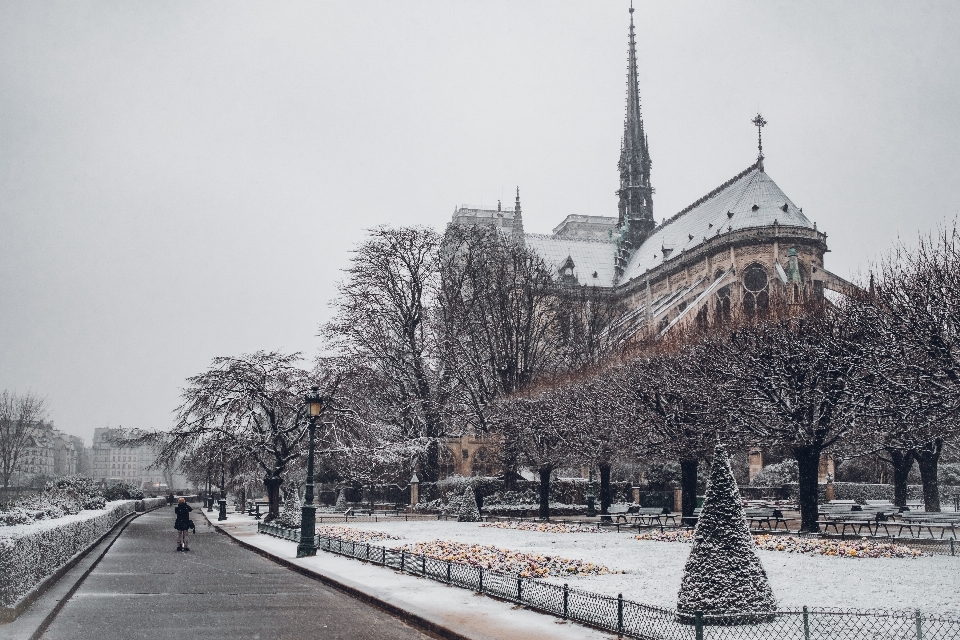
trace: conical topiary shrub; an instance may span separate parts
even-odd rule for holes
[[[346,493],[345,495],[346,489],[345,488],[341,488],[338,493],[335,505],[334,507],[334,511],[339,512],[345,512],[347,508]]]
[[[300,498],[298,488],[291,488],[286,491],[286,497],[281,515],[275,522],[278,525],[291,528],[300,528],[302,516],[302,504]]]
[[[745,515],[739,490],[730,468],[727,455],[722,447],[717,445],[701,514],[694,532],[693,546],[685,566],[678,598],[677,610],[682,621],[691,623],[697,610],[709,615],[730,615],[723,623],[747,623],[770,618],[776,609],[776,601],[764,570],[756,553]]]
[[[464,491],[458,513],[458,522],[477,522],[481,521],[480,514],[476,499],[475,493],[472,486],[468,485]]]

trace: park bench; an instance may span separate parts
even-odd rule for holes
[[[672,525],[676,526],[676,516],[667,509],[662,507],[639,507],[636,511],[629,516],[638,526],[651,526],[658,525],[662,530],[668,521]]]
[[[818,516],[825,531],[831,527],[834,528],[835,533],[841,533],[838,525],[842,526],[842,522],[850,517],[854,511],[860,511],[861,507],[853,501],[844,501],[838,504],[836,501],[818,506]]]
[[[933,529],[939,529],[941,540],[948,528],[951,532],[953,538],[957,538],[956,528],[960,523],[960,513],[924,512],[916,512],[906,511],[901,514],[901,520],[894,525],[899,527],[898,537],[905,527],[913,538],[913,528],[917,530],[917,538],[925,528],[932,538],[934,534]]]
[[[692,516],[684,517],[681,518],[681,524],[692,528],[696,526],[698,522],[700,516],[702,512],[702,507],[698,508],[695,508]]]
[[[763,529],[765,524],[768,529],[773,530],[778,528],[779,524],[783,523],[785,530],[788,530],[787,522],[783,517],[782,511],[772,508],[749,508],[745,510],[746,519],[751,529]]]
[[[630,511],[630,506],[627,504],[613,504],[608,507],[606,515],[608,520],[612,518],[614,522],[618,522],[622,519],[623,522],[627,523],[627,515]]]

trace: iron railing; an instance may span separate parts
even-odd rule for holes
[[[402,550],[331,536],[317,535],[315,541],[318,549],[380,565],[405,573],[468,589],[535,610],[629,637],[650,640],[950,640],[960,638],[960,619],[911,611],[818,608],[720,616],[697,612],[682,614],[676,610],[638,603],[627,599],[590,592],[533,578],[526,578],[469,564],[442,560]],[[267,523],[258,523],[258,532],[294,541],[299,541],[300,529],[291,529]]]

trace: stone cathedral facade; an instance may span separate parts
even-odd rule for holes
[[[759,114],[753,121],[758,128],[758,158],[750,166],[659,224],[655,222],[650,150],[642,122],[633,17],[631,6],[628,48],[627,107],[619,163],[620,183],[617,216],[568,215],[549,235],[524,233],[519,191],[513,209],[490,210],[463,206],[454,211],[452,224],[490,224],[536,251],[566,284],[599,287],[624,298],[629,310],[617,329],[625,338],[643,333],[659,335],[690,323],[706,324],[739,313],[750,314],[765,307],[775,294],[795,303],[826,291],[849,291],[851,284],[826,269],[827,234],[819,230],[765,172],[760,128],[766,123]]]

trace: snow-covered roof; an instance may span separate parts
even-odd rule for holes
[[[685,251],[690,251],[704,242],[705,238],[745,229],[773,226],[776,222],[781,225],[814,228],[813,224],[779,188],[757,163],[663,223],[653,233],[631,256],[620,282],[625,282],[638,277]]]
[[[538,234],[525,234],[524,239],[527,246],[541,256],[546,263],[558,273],[568,257],[574,262],[574,273],[580,285],[592,285],[610,287],[614,285],[615,271],[615,258],[617,246],[615,242],[586,239],[569,238]],[[592,277],[595,272],[598,277]]]

